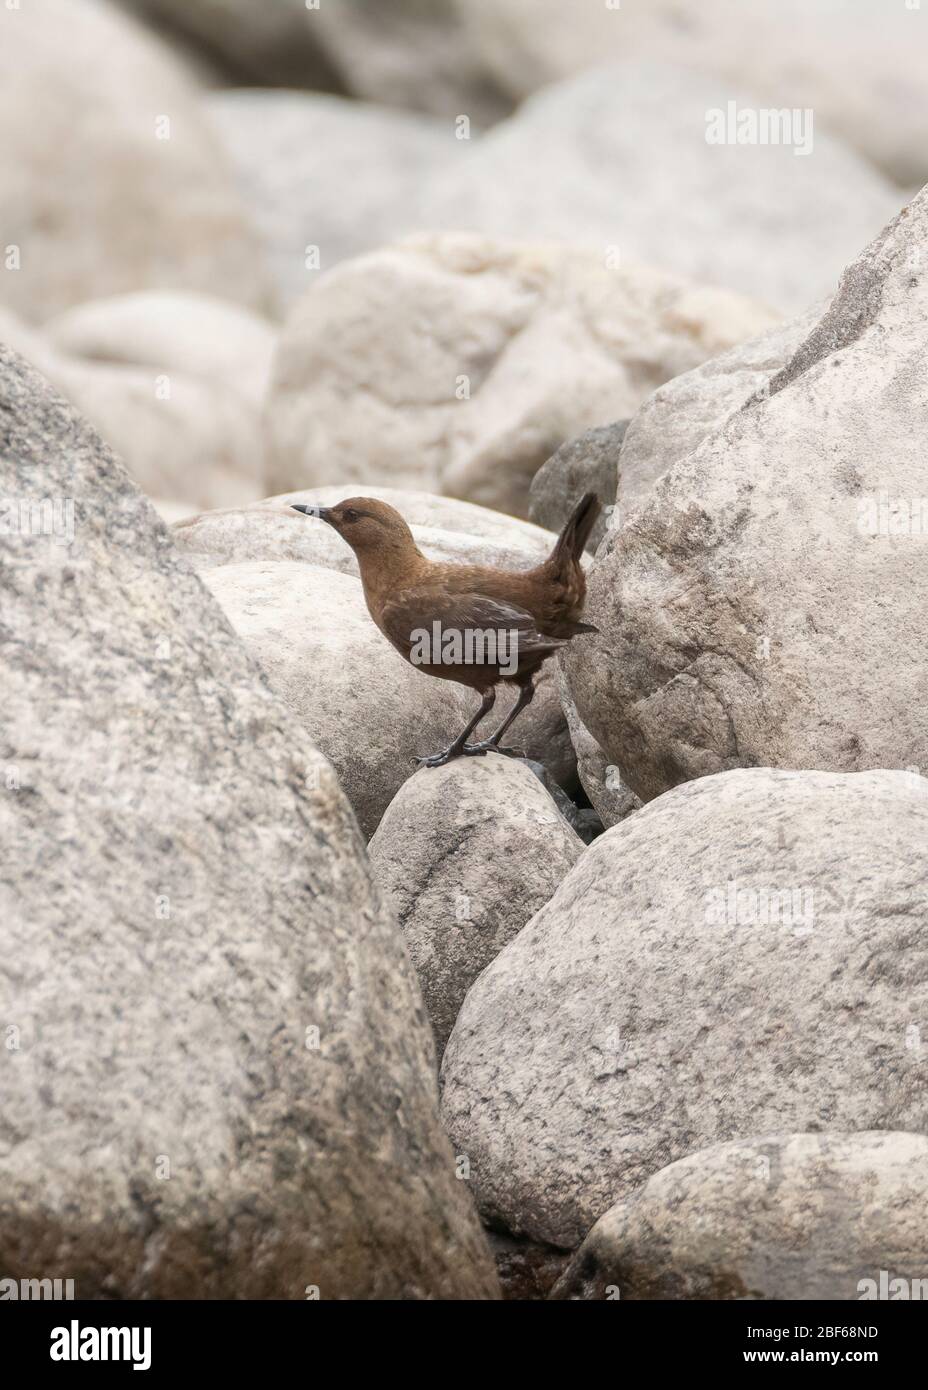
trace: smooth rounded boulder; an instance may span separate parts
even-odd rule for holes
[[[590,573],[586,614],[600,634],[590,638],[581,661],[569,650],[562,661],[580,717],[635,792],[646,801],[682,781],[739,766],[807,767],[849,772],[871,768],[928,768],[928,707],[922,696],[928,629],[928,504],[922,443],[928,423],[928,397],[921,368],[928,339],[928,190],[923,190],[849,267],[830,306],[787,362],[720,425],[657,479],[644,502],[605,539]]]
[[[114,296],[74,307],[44,324],[43,335],[53,356],[46,365],[35,362],[95,427],[123,461],[135,481],[150,497],[185,504],[187,511],[205,506],[222,507],[250,501],[264,492],[265,452],[263,410],[275,341],[275,331],[267,320],[237,305],[206,295],[154,291]]]
[[[928,836],[928,779],[906,772],[878,771],[848,775],[751,769],[695,780],[651,802],[594,841],[550,901],[484,971],[467,995],[444,1055],[442,1112],[457,1152],[468,1156],[479,1206],[490,1224],[571,1250],[610,1206],[631,1197],[661,1167],[708,1145],[775,1131],[928,1130],[928,1102],[919,1050],[910,1045],[928,1011],[928,913],[921,868]]]
[[[773,1134],[716,1146],[682,1158],[651,1177],[634,1197],[613,1207],[598,1220],[550,1295],[558,1300],[797,1300],[862,1301],[928,1298],[925,1252],[928,1247],[928,1139],[924,1134],[872,1131],[853,1134]]]
[[[708,286],[725,286],[787,313],[797,313],[831,292],[843,266],[897,209],[901,192],[862,157],[846,147],[808,112],[787,113],[789,139],[741,144],[729,137],[730,111],[747,113],[759,136],[758,95],[739,78],[735,82],[668,63],[626,61],[602,67],[600,58],[591,70],[540,91],[478,141],[424,193],[424,227],[506,238],[555,239],[594,249],[601,264],[647,264]]]
[[[316,93],[233,90],[210,95],[205,107],[263,241],[281,312],[286,312],[320,275],[340,261],[372,250],[420,227],[415,208],[419,193],[454,157],[459,147],[452,122]]]
[[[6,1278],[71,1278],[77,1299],[485,1298],[497,1295],[495,1274],[470,1196],[439,1125],[434,1050],[413,967],[369,870],[353,815],[333,773],[265,680],[155,514],[99,437],[25,361],[0,348],[0,459],[4,564],[0,609],[4,679],[0,891],[0,1266]]]
[[[773,324],[778,316],[745,296],[703,286],[621,258],[613,265],[606,247],[501,241],[455,233],[420,237],[344,262],[319,279],[295,307],[282,332],[268,404],[271,487],[282,490],[354,479],[360,493],[367,482],[444,493],[515,515],[527,517],[529,489],[534,473],[562,443],[587,429],[630,416],[655,386]]]
[[[678,64],[682,69],[748,85],[756,94],[756,106],[813,112],[818,136],[819,124],[837,133],[902,184],[912,184],[928,176],[928,120],[919,96],[928,81],[928,68],[920,0],[888,6],[881,0],[752,0],[702,0],[691,11],[674,0],[651,0],[645,5],[606,3],[571,5],[551,0],[453,0],[469,39],[503,87],[516,99],[587,68],[620,59]]]
[[[584,851],[584,845],[558,811],[557,806],[528,765],[504,756],[492,754],[460,759],[439,768],[423,769],[403,785],[384,814],[369,846],[372,870],[397,915],[419,977],[440,1057],[469,986],[553,893]]]
[[[0,5],[0,228],[0,300],[37,323],[76,303],[126,291],[161,288],[210,292],[258,310],[265,305],[266,287],[257,242],[219,148],[182,66],[158,40],[110,5],[88,0],[31,0],[18,6]]]

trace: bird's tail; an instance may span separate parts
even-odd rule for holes
[[[565,524],[552,551],[551,562],[556,565],[567,560],[579,562],[589,535],[600,511],[600,503],[595,493],[587,493],[580,500]]]

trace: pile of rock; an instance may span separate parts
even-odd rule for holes
[[[926,177],[924,112],[906,117],[925,71],[916,8],[828,2],[705,0],[698,25],[679,25],[679,5],[567,7],[561,0],[402,0],[398,4],[148,0],[35,0],[0,16],[0,531],[0,644],[5,680],[0,782],[0,1066],[0,1262],[4,1275],[74,1279],[77,1297],[862,1299],[903,1296],[928,1274],[928,914],[922,863],[928,835],[926,355],[928,344],[928,189],[905,202],[896,181]],[[292,508],[362,494],[394,505],[426,558],[526,571],[543,561],[579,497],[592,490],[604,505],[585,554],[591,633],[547,664],[511,738],[526,756],[487,755],[416,770],[472,716],[474,691],[407,665],[371,622],[353,553],[329,526]],[[796,139],[748,147],[727,129],[777,93]],[[860,80],[834,83],[819,25]],[[480,736],[512,708],[507,690]]]

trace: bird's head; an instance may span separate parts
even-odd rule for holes
[[[351,497],[332,507],[315,506],[311,504],[291,504],[293,509],[323,521],[337,531],[359,556],[416,549],[412,533],[402,516],[390,505],[378,499],[366,497]]]

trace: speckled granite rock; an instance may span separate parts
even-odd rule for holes
[[[598,1217],[676,1159],[714,1143],[776,1131],[928,1130],[928,1096],[921,1053],[910,1045],[928,1014],[928,905],[923,886],[923,851],[928,839],[928,780],[904,772],[830,773],[751,769],[698,779],[650,803],[592,843],[550,901],[484,971],[467,994],[444,1055],[442,1113],[457,1152],[468,1156],[477,1203],[490,1224],[568,1249],[578,1244]]]
[[[880,1297],[881,1273],[885,1274],[886,1298],[918,1298],[928,1292],[928,1138],[921,1134],[877,1131],[853,1134],[776,1134],[724,1144],[692,1154],[657,1172],[634,1197],[610,1209],[594,1226],[552,1293],[556,1299],[864,1300]]]
[[[4,527],[0,625],[4,687],[0,761],[0,1022],[0,1266],[7,1277],[73,1277],[78,1298],[295,1298],[315,1284],[322,1298],[492,1297],[497,1285],[485,1242],[437,1119],[433,1048],[413,968],[369,874],[354,819],[329,767],[266,683],[153,512],[93,430],[21,359],[0,348],[0,450]]]
[[[265,308],[267,287],[258,246],[233,180],[182,64],[151,34],[110,5],[89,0],[28,0],[0,6],[0,300],[36,323],[72,305],[111,294],[149,289],[192,290],[219,295],[254,309]],[[18,255],[17,269],[7,266],[12,247]]]
[[[422,769],[402,786],[387,809],[369,845],[372,869],[398,918],[417,969],[440,1057],[467,990],[482,970],[550,898],[585,849],[533,772],[517,760],[494,754],[479,758],[461,758],[441,768]]]
[[[739,766],[813,767],[848,772],[869,768],[928,768],[928,706],[923,699],[924,652],[928,645],[928,508],[923,441],[928,424],[928,396],[921,376],[928,330],[928,188],[917,196],[846,271],[834,300],[784,367],[653,485],[646,502],[605,538],[590,573],[586,616],[600,631],[584,645],[582,661],[567,650],[562,662],[580,717],[635,792],[646,800],[685,780]]]

